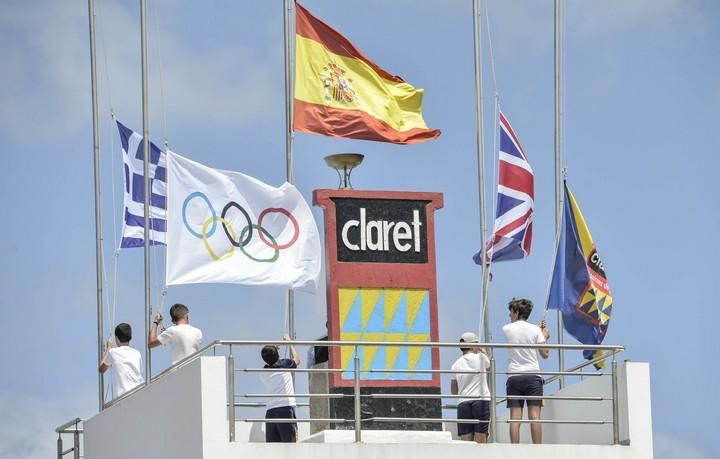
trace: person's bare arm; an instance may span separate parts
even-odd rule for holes
[[[104,352],[100,363],[98,368],[100,373],[105,373],[109,367],[109,366],[105,361],[109,351],[112,347],[112,341],[113,340],[109,339],[106,344],[106,347]]]
[[[292,360],[295,362],[296,366],[300,366],[300,359],[298,354],[294,345],[290,345],[289,347]],[[287,341],[291,340],[290,339],[289,335],[287,333],[283,335],[283,339]]]
[[[154,321],[151,325],[148,338],[148,347],[153,348],[159,346],[162,344],[157,338],[159,325],[163,319],[162,313],[158,312],[155,317]]]
[[[542,320],[539,325],[546,342],[549,340],[550,336],[545,320]],[[546,359],[548,358],[550,353],[550,349],[538,349],[541,358]]]
[[[451,394],[453,395],[457,395],[458,393],[458,385],[456,380],[452,378],[451,383]]]

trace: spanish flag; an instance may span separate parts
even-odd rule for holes
[[[393,76],[375,64],[343,36],[296,3],[296,66],[295,83],[294,130],[322,135],[405,144],[419,143],[437,138],[442,133],[435,129],[428,129],[422,117],[422,104],[423,90],[415,88],[398,76]]]
[[[562,313],[564,329],[582,344],[598,345],[602,343],[610,322],[613,305],[613,300],[604,267],[586,223],[575,198],[565,182],[565,197],[563,218],[548,303],[548,309],[556,309]],[[587,360],[599,356],[601,351],[586,350],[583,355]]]

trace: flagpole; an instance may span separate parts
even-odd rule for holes
[[[292,107],[293,100],[292,69],[293,57],[291,48],[292,8],[290,0],[283,0],[284,40],[285,82],[285,129],[286,151],[286,181],[292,184],[294,181],[293,166],[293,118]],[[288,289],[287,293],[288,327],[291,339],[296,339],[294,290]]]
[[[491,342],[491,335],[490,318],[486,300],[488,287],[489,271],[485,262],[486,258],[486,236],[487,230],[486,226],[485,193],[485,168],[483,112],[482,85],[482,69],[481,28],[479,0],[473,0],[473,22],[474,56],[475,99],[476,121],[477,162],[478,168],[478,185],[480,220],[480,230],[482,279],[481,307],[483,312],[483,342]]]
[[[562,181],[562,123],[563,119],[562,106],[562,91],[561,78],[563,74],[562,35],[562,26],[561,19],[562,15],[561,6],[562,0],[555,0],[554,5],[555,12],[554,17],[554,87],[555,96],[554,101],[555,129],[554,135],[555,177],[555,200],[556,204],[555,211],[556,235],[555,244],[559,244],[560,228],[562,221],[563,198]],[[557,310],[557,324],[558,344],[563,344],[564,340],[563,321],[561,311]],[[564,355],[562,349],[558,349],[558,371],[562,372],[564,368]],[[565,386],[564,376],[558,378],[560,390]]]
[[[97,313],[98,357],[98,362],[102,359],[103,351],[103,302],[102,298],[103,290],[102,255],[102,235],[101,202],[100,168],[99,151],[99,132],[97,90],[96,57],[95,0],[88,0],[89,35],[90,47],[91,87],[93,135],[94,181],[95,212],[96,248],[96,291]],[[98,372],[99,412],[104,409],[104,373]]]
[[[145,284],[145,336],[149,337],[151,316],[150,291],[150,230],[149,226],[150,198],[151,193],[149,171],[150,145],[149,137],[148,80],[148,56],[147,33],[147,0],[141,0],[141,23],[142,85],[143,146],[144,156],[143,160],[144,202],[144,262]],[[145,371],[146,377],[145,384],[149,386],[151,379],[151,355],[149,343],[146,343],[145,354]]]

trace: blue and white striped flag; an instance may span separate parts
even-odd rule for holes
[[[143,142],[143,137],[117,121],[123,153],[124,171],[124,212],[121,248],[142,247],[144,243],[144,188],[143,161],[144,157]],[[151,152],[149,162],[149,170],[151,183],[150,210],[149,214],[150,222],[150,245],[165,244],[167,227],[166,217],[167,203],[165,154],[154,144],[150,143]]]

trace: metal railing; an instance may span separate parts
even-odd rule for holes
[[[361,393],[362,383],[361,372],[453,374],[467,373],[488,375],[490,391],[490,414],[488,442],[496,442],[497,423],[557,424],[600,425],[611,423],[613,427],[613,444],[619,444],[618,411],[618,378],[616,355],[625,350],[623,345],[586,345],[482,343],[427,342],[347,341],[216,340],[152,378],[151,382],[160,379],[204,355],[217,355],[220,348],[227,350],[227,385],[228,435],[231,442],[236,440],[235,422],[266,422],[266,419],[252,417],[236,419],[236,408],[259,408],[265,405],[261,403],[237,403],[236,398],[263,398],[284,397],[284,395],[261,393],[250,393],[236,394],[235,374],[239,372],[277,372],[277,369],[254,368],[236,368],[233,347],[262,346],[270,344],[285,345],[339,347],[352,346],[354,363],[352,386],[352,394],[315,393],[293,394],[297,398],[321,398],[328,399],[353,398],[354,412],[352,419],[322,418],[272,419],[272,423],[319,422],[353,425],[356,443],[362,441],[362,422],[477,423],[481,421],[446,418],[376,417],[361,417],[361,399],[366,398],[460,399],[469,397],[449,394],[393,394]],[[496,362],[491,353],[489,369],[485,372],[438,370],[361,369],[358,349],[363,346],[392,347],[456,348],[521,349],[598,350],[604,353],[600,356],[564,371],[543,371],[531,373],[550,377],[545,382],[546,386],[562,376],[611,376],[611,397],[574,396],[510,396],[498,397],[495,382],[497,374],[510,376],[524,373],[515,373],[496,370]],[[497,406],[509,399],[554,400],[593,402],[612,401],[612,420],[563,420],[497,419]],[[294,368],[280,371],[294,373],[348,373],[344,368]],[[583,373],[582,369],[605,360],[611,360],[611,372]],[[107,403],[106,408],[144,388],[140,386]],[[457,408],[453,405],[442,405],[443,409]]]
[[[84,421],[79,418],[75,418],[56,428],[56,433],[58,434],[57,445],[57,459],[61,459],[69,453],[73,453],[73,459],[77,459],[81,458],[80,439],[80,435],[84,432],[78,425]],[[63,442],[63,435],[68,435],[71,434],[73,439],[73,446],[65,450]]]
[[[613,427],[613,444],[619,444],[616,354],[624,350],[624,346],[555,345],[551,344],[533,345],[501,343],[466,343],[358,341],[298,341],[219,340],[215,344],[228,347],[228,400],[235,401],[234,373],[239,372],[277,372],[277,369],[252,368],[235,369],[232,346],[259,346],[269,344],[315,345],[333,347],[352,346],[354,359],[353,374],[353,394],[294,394],[298,398],[317,398],[332,399],[352,397],[354,402],[354,415],[352,419],[339,419],[335,418],[321,419],[306,418],[292,419],[272,419],[272,423],[317,422],[326,422],[340,424],[354,424],[355,442],[362,441],[362,422],[477,423],[482,421],[441,418],[383,417],[361,417],[361,399],[366,398],[384,399],[401,398],[426,399],[451,399],[468,398],[467,396],[446,394],[395,394],[361,393],[361,373],[387,373],[388,369],[360,369],[358,348],[364,346],[379,346],[439,348],[464,348],[479,347],[491,349],[512,349],[517,348],[577,350],[601,350],[606,354],[565,371],[532,372],[544,376],[552,376],[544,383],[549,384],[561,376],[581,376],[581,369],[607,359],[612,360],[612,372],[582,373],[582,376],[612,376],[612,397],[592,396],[506,396],[499,399],[492,383],[489,437],[487,441],[496,442],[497,423],[559,424],[600,425],[611,423]],[[612,401],[612,420],[563,420],[497,419],[497,405],[511,399],[552,400],[594,402]],[[392,370],[393,373],[408,373],[453,374],[464,373],[489,375],[489,380],[494,382],[497,375],[515,375],[524,373],[497,371],[495,359],[491,357],[489,370],[484,372],[440,370]],[[295,373],[348,373],[342,368],[315,369],[297,368],[280,370]],[[268,422],[263,418],[250,418],[236,419],[235,408],[241,404],[228,403],[228,419],[245,422]],[[260,393],[246,393],[239,396],[247,398],[264,398],[283,397],[283,395]],[[235,441],[235,422],[230,422],[230,440]]]

